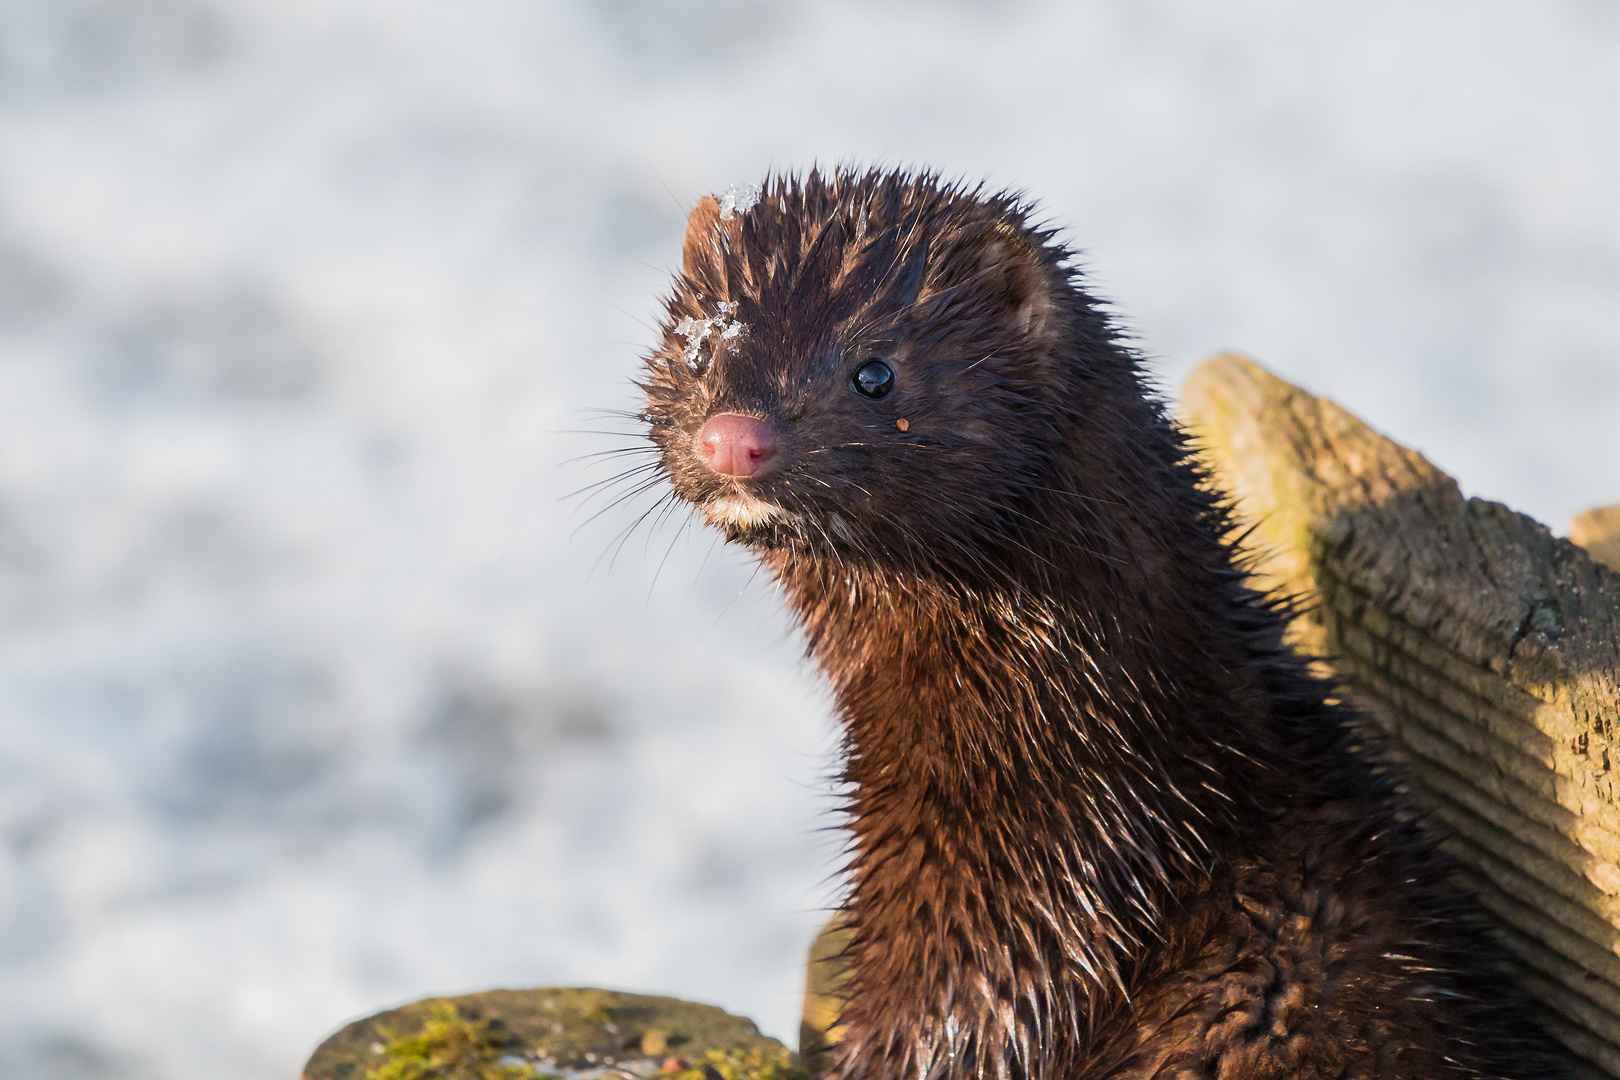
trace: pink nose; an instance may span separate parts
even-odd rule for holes
[[[720,413],[710,418],[700,431],[697,441],[699,455],[712,470],[722,475],[743,478],[756,477],[768,472],[776,463],[779,448],[776,437],[770,425],[758,419],[734,413]]]

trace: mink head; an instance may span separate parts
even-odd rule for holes
[[[1034,497],[1048,482],[1102,368],[1130,362],[1110,343],[1104,322],[1073,283],[1067,252],[1027,221],[1028,208],[1015,197],[945,185],[932,176],[811,172],[807,178],[777,178],[741,198],[703,199],[689,217],[682,271],[668,303],[661,345],[647,360],[645,417],[677,493],[735,542],[799,556],[940,566],[982,562],[1027,527]]]

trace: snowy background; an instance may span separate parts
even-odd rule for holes
[[[1572,511],[1620,497],[1620,10],[1610,0],[1292,3],[529,0],[0,0],[0,1076],[289,1080],[317,1040],[346,1017],[433,992],[569,982],[675,993],[743,1011],[789,1042],[795,1037],[803,952],[829,898],[827,705],[750,567],[697,532],[641,530],[608,565],[630,504],[591,522],[560,496],[607,473],[564,459],[620,444],[587,409],[623,408],[690,205],[699,195],[817,160],[922,164],[1029,190],[1076,241],[1171,389],[1209,352],[1235,346],[1428,453],[1466,485],[1564,528]]]

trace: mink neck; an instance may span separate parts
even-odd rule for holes
[[[1212,778],[1209,765],[1267,757],[1268,734],[1254,725],[1257,688],[1245,633],[1238,623],[1275,622],[1240,586],[1230,553],[1167,428],[1153,476],[1117,484],[1145,494],[1075,517],[1079,476],[1056,476],[1023,520],[1052,523],[1046,530],[1029,529],[983,560],[998,573],[969,575],[850,562],[780,560],[774,567],[805,627],[810,653],[830,679],[846,725],[850,780],[862,790],[900,797],[903,807],[928,806],[965,829],[976,820],[1006,836],[1024,829],[1049,830],[1057,823],[1029,813],[1028,800],[1008,797],[1013,788],[1039,791],[1076,811],[1070,835],[1111,849],[1092,861],[1116,877],[1171,874],[1176,866],[1201,865],[1237,797],[1225,788],[1245,784],[1244,770]],[[1064,462],[1061,469],[1096,481],[1097,464]]]
[[[1043,842],[1070,840],[1084,861],[1137,897],[1208,861],[1209,848],[1231,814],[1233,773],[1211,777],[1209,763],[1263,755],[1263,736],[1244,723],[1253,689],[1226,615],[1232,604],[1228,554],[1213,542],[1205,553],[1217,566],[1188,566],[1127,545],[1131,562],[1026,535],[1020,545],[1037,553],[999,582],[972,582],[911,572],[819,566],[810,574],[782,575],[807,630],[811,654],[831,680],[846,728],[848,771],[860,813],[915,813],[966,832],[1033,833]],[[1027,791],[1040,791],[1043,804],[1074,810],[1064,821],[1032,813]],[[1140,528],[1143,541],[1151,532],[1185,545],[1202,527]]]
[[[845,724],[853,847],[850,914],[857,927],[846,1061],[866,1060],[886,1030],[910,1033],[885,1054],[1004,1057],[1022,1021],[994,1004],[1027,991],[1032,971],[1045,986],[1044,1008],[1063,1001],[1094,1013],[1122,993],[1176,895],[1199,883],[1255,822],[1237,820],[1266,783],[1264,735],[1253,729],[1253,695],[1225,613],[1234,606],[1230,556],[1200,512],[1190,479],[1157,500],[1139,498],[1126,516],[1082,527],[1062,505],[1037,506],[1028,520],[1059,522],[1051,535],[1026,534],[999,581],[778,558],[773,567],[802,619],[811,653],[831,680]],[[1076,528],[1108,542],[1102,550],[1073,542]],[[1052,495],[1077,486],[1077,477],[1056,477]],[[1167,435],[1164,462],[1174,470],[1179,452]]]

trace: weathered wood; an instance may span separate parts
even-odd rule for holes
[[[1196,370],[1183,394],[1183,414],[1221,488],[1231,493],[1260,557],[1256,577],[1263,586],[1299,595],[1309,607],[1290,629],[1297,645],[1326,659],[1358,706],[1386,732],[1414,790],[1489,909],[1500,919],[1527,986],[1546,1005],[1548,1028],[1591,1065],[1620,1077],[1620,815],[1612,766],[1620,707],[1620,578],[1575,544],[1501,505],[1462,496],[1454,481],[1416,453],[1374,432],[1345,410],[1277,379],[1242,357],[1222,355]],[[1608,516],[1599,511],[1571,534],[1602,554]]]
[[[1594,561],[1620,571],[1620,504],[1587,510],[1573,519],[1569,535],[1570,540],[1586,549]]]
[[[801,1022],[798,1052],[804,1064],[813,1076],[819,1076],[829,1063],[828,1054],[838,1037],[837,1023],[845,1001],[844,990],[847,968],[843,956],[851,935],[842,914],[835,912],[824,925],[812,945],[807,963],[805,999]]]

